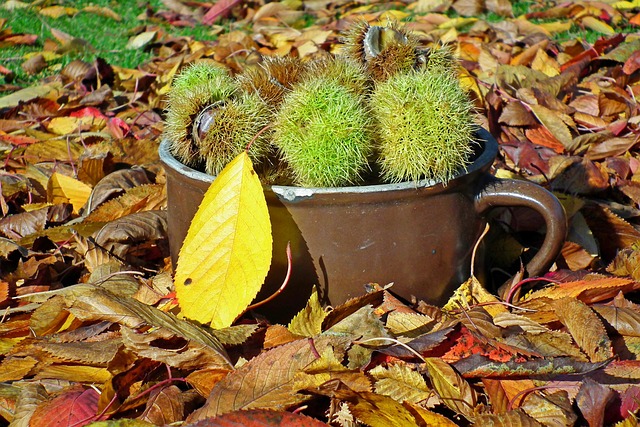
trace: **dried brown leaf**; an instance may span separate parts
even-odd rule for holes
[[[584,280],[554,284],[543,289],[536,291],[529,295],[526,301],[532,301],[539,298],[547,298],[557,300],[566,297],[573,297],[587,304],[607,300],[613,298],[620,292],[627,293],[640,288],[640,283],[627,278],[609,277],[597,277]]]
[[[240,324],[225,328],[210,331],[223,345],[239,345],[243,343],[258,330],[258,325],[248,324]]]
[[[476,419],[476,424],[489,427],[539,427],[544,426],[534,418],[530,416],[524,411],[521,409],[517,409],[506,412],[497,414],[481,414]]]
[[[11,425],[18,427],[29,427],[29,421],[35,411],[40,404],[46,401],[49,396],[42,384],[36,383],[26,383],[21,388],[22,390],[16,402],[14,416]]]
[[[257,409],[241,411],[230,413],[213,418],[186,425],[184,427],[232,427],[236,426],[257,427],[295,427],[299,426],[312,427],[327,427],[328,425],[308,416],[287,412],[278,412],[269,410]]]
[[[282,410],[306,400],[310,397],[298,393],[294,386],[295,375],[317,358],[314,354],[321,354],[329,346],[345,346],[347,340],[339,340],[336,336],[311,339],[303,339],[268,350],[231,373],[215,385],[205,405],[199,410],[193,413],[189,420],[196,421],[234,411],[258,408]]]
[[[232,366],[226,353],[220,342],[203,329],[186,321],[130,298],[117,296],[101,288],[84,285],[68,288],[64,295],[71,312],[81,320],[106,320],[121,324],[133,329],[146,325],[163,328],[187,340],[197,342],[208,347],[217,353],[219,366],[225,368]]]
[[[130,214],[108,223],[95,234],[95,240],[97,244],[111,251],[117,256],[123,257],[131,245],[138,243],[145,243],[166,238],[167,234],[167,223],[165,211],[147,211]]]
[[[21,65],[21,67],[27,75],[33,75],[37,74],[43,70],[47,66],[47,62],[42,54],[37,54],[32,56]]]
[[[495,362],[487,357],[476,354],[456,362],[453,365],[462,376],[466,378],[520,378],[524,376],[528,376],[533,377],[538,376],[585,373],[590,372],[605,366],[606,362],[600,363],[581,362],[569,357],[561,357],[541,359],[536,359],[522,362],[518,361],[500,362]]]
[[[637,137],[629,136],[631,137],[618,137],[610,138],[600,143],[589,146],[587,151],[585,157],[591,160],[600,160],[621,155],[630,150],[638,141]]]
[[[79,342],[65,342],[65,343],[41,340],[36,347],[40,350],[48,353],[53,361],[85,364],[100,367],[106,367],[111,360],[115,357],[116,353],[122,345],[122,340],[117,338],[112,338],[99,341]]]
[[[456,412],[463,415],[471,420],[474,418],[474,410],[477,400],[477,396],[474,390],[470,386],[468,382],[457,373],[455,369],[441,359],[437,358],[427,358],[425,361],[431,383],[437,394],[443,401],[447,407]]]
[[[392,398],[375,393],[367,392],[358,393],[351,390],[336,390],[333,395],[334,397],[347,402],[349,408],[353,415],[360,421],[372,427],[385,427],[392,426],[407,427],[416,425],[416,421],[411,412],[398,402]]]
[[[513,407],[517,407],[526,396],[524,391],[534,388],[535,384],[532,380],[522,379],[516,380],[483,378],[482,383],[489,399],[494,413],[499,414],[505,413]]]
[[[543,357],[549,357],[570,356],[574,358],[578,361],[586,362],[588,360],[573,343],[570,335],[559,331],[548,331],[539,333],[527,333],[512,335],[501,341],[506,344],[518,348],[526,352],[533,352]]]
[[[153,392],[146,404],[146,408],[143,415],[140,419],[151,423],[155,425],[167,425],[184,420],[185,404],[181,397],[183,393],[176,385],[170,385]]]
[[[618,307],[610,306],[596,305],[591,307],[612,327],[620,334],[626,336],[633,336],[640,337],[640,312],[631,308]]]
[[[456,327],[450,326],[430,333],[424,334],[407,343],[402,345],[398,344],[379,350],[381,353],[400,358],[412,359],[416,357],[414,352],[413,352],[406,347],[408,347],[421,354],[425,354],[429,351],[445,341],[452,332],[456,330]]]
[[[85,219],[86,222],[108,222],[133,213],[152,210],[158,210],[162,208],[166,205],[166,190],[164,185],[152,184],[142,185],[128,189],[120,196],[115,199],[110,200],[101,204],[88,215]]]
[[[143,185],[151,184],[146,172],[141,167],[131,167],[133,168],[116,171],[106,176],[97,183],[93,189],[90,197],[85,208],[85,213],[91,213],[95,208],[109,199],[124,192],[126,190]]]
[[[613,356],[612,345],[603,325],[597,315],[587,305],[575,298],[563,298],[558,300],[554,304],[554,308],[557,315],[560,320],[567,328],[577,344],[587,355],[592,362],[602,362],[607,360]]]
[[[612,389],[593,380],[587,377],[583,380],[576,398],[576,402],[583,416],[587,421],[590,427],[602,426],[604,423],[606,405],[617,395]]]
[[[359,369],[350,370],[343,366],[331,347],[326,347],[321,356],[313,361],[305,367],[303,371],[297,373],[294,378],[295,385],[294,388],[298,390],[308,390],[312,392],[316,389],[324,384],[331,383],[340,383],[357,392],[372,391],[371,379]]]
[[[18,213],[19,214],[9,215],[1,219],[0,220],[0,231],[6,236],[15,240],[28,236],[43,230],[47,222],[48,214],[48,208],[43,208],[34,211]]]
[[[569,426],[574,425],[578,417],[573,410],[572,403],[568,397],[566,391],[562,391],[551,394],[550,393],[543,396],[537,393],[531,394],[522,404],[521,409],[531,417],[546,426]]]
[[[499,118],[499,122],[511,126],[532,126],[538,123],[532,113],[524,107],[522,103],[518,101],[512,101],[505,106]]]
[[[38,361],[32,357],[26,356],[28,357],[10,357],[4,358],[0,364],[0,381],[4,382],[21,380],[32,371],[32,370],[38,363]]]
[[[122,342],[128,350],[142,357],[161,362],[173,367],[186,370],[217,368],[221,368],[219,351],[200,343],[186,340],[165,329],[142,333],[138,333],[131,329],[125,327],[121,328]]]

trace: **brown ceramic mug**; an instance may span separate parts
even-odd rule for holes
[[[497,179],[488,172],[499,149],[494,138],[482,128],[477,133],[479,145],[472,165],[445,185],[427,181],[334,188],[309,188],[286,186],[271,186],[265,188],[273,232],[273,260],[266,282],[257,300],[263,299],[281,286],[287,270],[286,244],[290,241],[293,259],[291,278],[284,292],[266,306],[266,314],[285,320],[304,306],[313,286],[317,285],[324,303],[336,305],[364,293],[364,285],[373,282],[383,285],[393,282],[392,292],[406,300],[413,296],[433,304],[443,305],[458,286],[469,278],[472,250],[486,224],[485,215],[492,207],[526,207],[536,210],[545,221],[547,228],[544,243],[526,267],[529,276],[540,275],[552,264],[561,249],[566,233],[566,218],[562,206],[550,192],[531,182]],[[168,208],[168,226],[171,252],[174,263],[193,216],[214,177],[194,170],[178,162],[170,153],[166,141],[160,145],[160,156],[167,174]]]

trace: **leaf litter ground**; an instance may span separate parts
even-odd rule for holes
[[[636,425],[640,393],[640,281],[640,155],[638,151],[640,76],[640,5],[636,2],[574,2],[547,5],[529,4],[528,15],[511,16],[522,5],[501,1],[458,0],[379,3],[315,1],[270,3],[227,1],[209,5],[169,0],[145,13],[154,20],[137,27],[129,42],[153,58],[134,70],[91,56],[72,61],[36,85],[24,89],[3,86],[12,93],[0,98],[1,189],[0,204],[0,301],[4,310],[0,330],[0,416],[14,425],[85,425],[95,421],[131,419],[122,425],[160,425],[184,422],[199,425],[306,425],[327,423],[335,426],[486,425]],[[502,152],[493,169],[498,176],[532,180],[557,193],[568,213],[571,231],[556,264],[541,281],[511,281],[489,293],[471,277],[445,307],[401,303],[387,290],[372,285],[369,293],[327,312],[315,299],[286,327],[247,314],[230,327],[214,330],[175,317],[175,300],[166,234],[164,174],[157,157],[165,96],[173,76],[187,63],[210,57],[238,71],[261,54],[312,56],[338,48],[340,32],[356,17],[375,22],[402,20],[428,44],[441,39],[455,47],[464,67],[463,80],[481,114],[481,123],[498,139]],[[504,211],[495,217],[486,239],[496,283],[503,283],[533,251],[522,243],[540,234],[539,219],[517,211]],[[215,41],[172,36],[158,21],[177,26],[206,21],[219,34]],[[12,33],[10,21],[4,23],[0,39],[6,44],[34,43],[38,35]],[[55,51],[74,41],[57,32],[52,39],[40,40],[46,51]],[[67,13],[62,4],[47,4],[46,13]],[[570,31],[598,36],[592,40],[565,37]],[[47,67],[47,54],[24,67]]]

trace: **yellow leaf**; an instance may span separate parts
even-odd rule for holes
[[[84,12],[93,13],[97,15],[109,18],[119,22],[122,21],[122,17],[118,14],[112,10],[107,7],[94,6],[90,5],[91,6],[86,6],[81,10]]]
[[[153,41],[157,35],[157,31],[146,31],[130,38],[125,48],[126,49],[134,50],[138,50],[142,48]]]
[[[592,16],[587,16],[582,19],[582,24],[589,29],[606,35],[613,35],[617,32],[610,26],[604,22]]]
[[[612,4],[611,6],[615,8],[616,9],[623,10],[627,10],[636,8],[640,8],[640,0],[635,0],[633,1],[619,1]]]
[[[378,20],[377,25],[386,25],[387,22],[391,21],[395,21],[399,22],[410,16],[410,13],[405,12],[400,10],[387,10],[381,14]]]
[[[433,412],[418,405],[410,402],[404,402],[403,405],[406,408],[413,414],[416,419],[424,423],[418,425],[424,425],[432,427],[457,427],[458,425],[444,416],[440,414]]]
[[[327,314],[323,309],[322,305],[319,300],[317,289],[314,288],[312,294],[305,308],[295,315],[288,327],[289,331],[296,335],[312,337],[320,333],[323,320],[324,320]]]
[[[28,101],[39,97],[48,98],[56,97],[62,92],[62,84],[58,82],[52,82],[54,83],[39,86],[35,86],[22,89],[0,98],[0,108],[4,108],[17,106],[22,101]]]
[[[58,135],[65,135],[73,133],[78,127],[80,123],[79,118],[66,116],[67,117],[57,117],[52,119],[47,127],[49,131],[54,133]]]
[[[47,184],[47,197],[49,202],[54,204],[63,203],[72,203],[74,213],[78,213],[79,209],[85,204],[91,193],[91,187],[78,180],[68,176],[55,172],[52,175]]]
[[[472,421],[474,414],[473,408],[476,408],[477,397],[475,392],[470,386],[468,382],[463,378],[446,362],[439,358],[427,358],[425,361],[433,387],[446,406],[456,412],[464,415]]]
[[[192,222],[178,257],[175,281],[177,295],[184,317],[203,323],[210,323],[214,329],[230,326],[237,316],[250,304],[262,285],[270,266],[272,247],[271,226],[265,198],[261,183],[254,171],[247,153],[243,152],[227,165],[210,186]]]
[[[423,375],[404,364],[394,364],[386,368],[381,365],[377,366],[369,371],[369,374],[375,378],[375,391],[376,393],[390,397],[399,402],[408,402],[417,403],[426,399],[432,394],[432,390],[427,386]]]
[[[552,22],[547,22],[536,24],[540,27],[545,31],[549,33],[559,33],[571,30],[572,22],[554,21]]]
[[[445,22],[438,26],[439,29],[460,28],[467,25],[475,23],[479,19],[471,17],[464,18],[466,17],[457,17],[449,20],[449,21]]]
[[[71,381],[91,383],[102,384],[108,381],[112,376],[110,372],[105,368],[77,365],[52,365],[44,368],[38,372],[37,378],[57,379]]]
[[[560,67],[558,63],[548,55],[544,49],[541,49],[537,51],[536,55],[531,64],[531,68],[537,71],[541,71],[548,76],[552,77],[560,74]]]
[[[470,278],[456,289],[443,308],[444,311],[451,311],[460,309],[462,307],[466,308],[477,304],[490,303],[483,307],[492,317],[500,313],[508,311],[505,306],[501,305],[496,297],[485,289],[483,285],[479,282],[475,276],[471,276]]]
[[[346,401],[353,415],[360,421],[372,427],[386,427],[390,426],[401,427],[413,427],[417,425],[416,420],[411,412],[394,399],[376,393],[368,392],[356,393],[350,390],[338,390],[334,393],[336,398]]]
[[[53,6],[47,7],[40,9],[39,13],[45,16],[52,17],[50,18],[57,19],[66,15],[71,16],[78,12],[78,9],[71,7],[65,7],[57,5]]]

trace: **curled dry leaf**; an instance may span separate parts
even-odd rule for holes
[[[165,239],[167,235],[166,211],[145,211],[131,214],[108,223],[95,234],[95,242],[99,245],[111,251],[117,256],[121,257],[126,254],[129,246],[140,243]]]
[[[90,197],[85,208],[85,213],[90,213],[98,206],[114,196],[122,193],[127,190],[138,186],[151,184],[145,170],[139,167],[133,167],[133,168],[116,171],[106,176],[97,183],[93,189]]]

